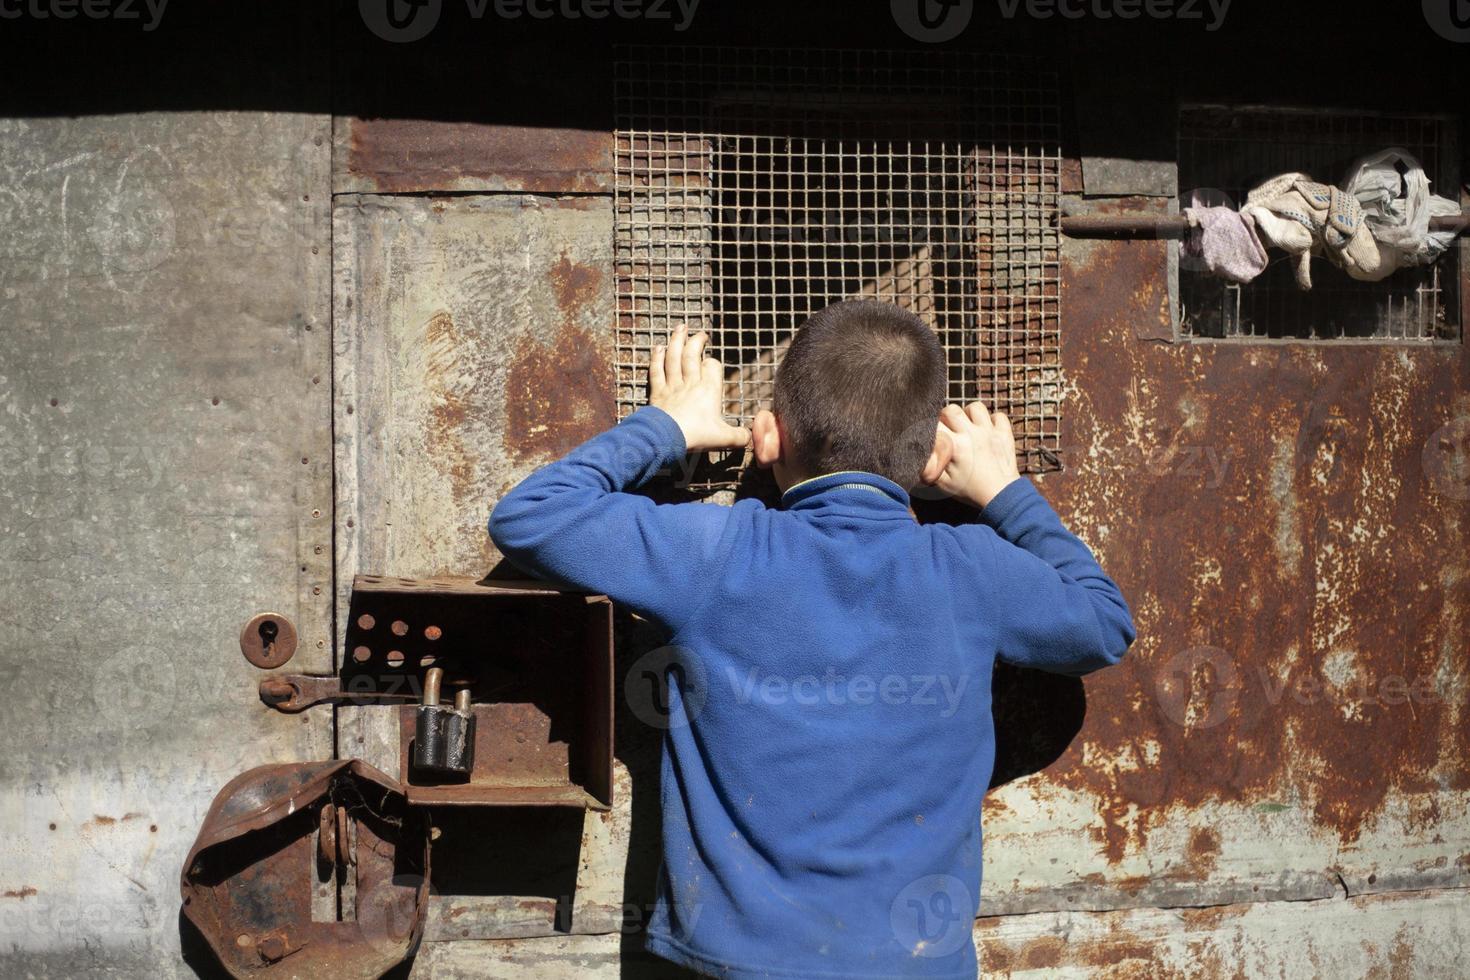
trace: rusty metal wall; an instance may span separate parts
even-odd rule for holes
[[[1077,387],[1066,417],[1069,469],[1041,483],[1062,514],[1095,547],[1131,599],[1141,638],[1123,667],[1088,680],[1086,724],[1065,755],[1042,776],[1001,789],[988,806],[988,834],[1008,842],[988,852],[993,911],[1048,894],[1047,907],[1200,904],[1465,884],[1470,868],[1467,739],[1467,488],[1438,469],[1442,426],[1470,412],[1465,348],[1168,343],[1139,339],[1168,322],[1166,258],[1161,243],[1069,243],[1065,251],[1066,366]],[[1045,834],[1035,831],[1037,812],[1049,815]],[[1036,861],[1059,850],[1073,861]],[[1112,207],[1146,208],[1136,199]]]
[[[1020,975],[1132,976],[1204,973],[1449,976],[1464,959],[1467,925],[1455,891],[1470,875],[1470,764],[1467,760],[1465,476],[1452,455],[1470,409],[1464,348],[1171,343],[1171,261],[1162,243],[1067,241],[1063,254],[1063,365],[1071,386],[1064,415],[1063,471],[1038,480],[1066,520],[1097,549],[1132,601],[1141,636],[1126,665],[1086,680],[1076,717],[1080,730],[1055,763],[998,787],[986,802],[986,894],[979,931],[989,970]],[[564,138],[548,133],[548,158],[576,179],[534,178],[542,197],[392,198],[397,189],[436,190],[435,174],[374,176],[361,166],[337,178],[358,193],[338,199],[338,314],[359,303],[338,343],[338,369],[358,373],[358,398],[396,406],[371,463],[338,457],[359,475],[338,519],[402,509],[412,486],[412,526],[358,528],[360,555],[339,554],[340,571],[369,570],[361,555],[387,560],[390,574],[479,573],[490,559],[479,524],[492,502],[527,469],[596,429],[584,384],[569,398],[540,398],[530,420],[499,379],[523,360],[527,336],[557,336],[571,318],[594,378],[602,379],[611,300],[608,274],[590,240],[566,256],[543,240],[556,191],[582,191],[602,151],[570,164],[553,152]],[[620,718],[618,807],[584,826],[569,932],[597,934],[557,938],[556,904],[548,897],[467,898],[440,892],[416,975],[469,976],[491,961],[508,976],[553,976],[572,967],[612,976],[618,962],[659,975],[637,955],[637,922],[606,914],[620,901],[635,911],[644,895],[635,876],[655,866],[644,761],[656,750],[657,733]],[[519,134],[499,175],[492,133],[463,166],[433,163],[446,189],[525,187],[526,134]],[[387,338],[390,350],[446,344],[439,357],[400,360],[410,373],[387,388],[362,383],[372,337]],[[388,724],[357,708],[343,734],[395,766]],[[440,381],[448,365],[474,365],[474,410],[460,414]],[[450,447],[404,481],[366,479],[365,472],[435,446]],[[1056,711],[1044,687],[1008,719],[1012,727],[1046,726]],[[1158,197],[1069,202],[1094,210],[1166,209]],[[530,213],[519,236],[486,230],[512,208]],[[557,304],[571,271],[586,289],[574,313]],[[361,122],[338,119],[338,148],[360,142]],[[498,266],[496,296],[478,287],[487,261]],[[1081,193],[1080,165],[1071,159],[1064,190]],[[620,665],[645,648],[625,635]],[[601,195],[578,199],[578,209],[603,207]],[[493,241],[501,250],[491,259],[475,252]],[[531,453],[505,451],[535,439]],[[472,445],[466,468],[452,465]]]
[[[253,692],[258,673],[239,654],[238,631],[252,613],[271,608],[292,618],[301,636],[292,671],[330,666],[332,461],[328,419],[330,122],[325,115],[242,112],[132,114],[0,121],[0,601],[0,655],[10,692],[0,709],[8,736],[0,767],[0,969],[5,976],[193,975],[180,955],[178,874],[214,792],[242,769],[264,762],[331,757],[330,718],[284,716],[263,710]]]

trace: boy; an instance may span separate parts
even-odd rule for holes
[[[680,671],[670,671],[662,772],[663,866],[647,944],[654,953],[709,975],[738,978],[975,977],[971,926],[978,907],[981,864],[979,811],[995,759],[989,685],[994,659],[1075,675],[1118,662],[1135,635],[1119,590],[1018,470],[1010,424],[981,405],[945,406],[946,370],[938,338],[916,315],[885,303],[855,300],[826,307],[801,327],[778,369],[772,410],[758,413],[750,430],[727,424],[722,412],[724,370],[682,326],[652,356],[649,405],[526,480],[495,507],[489,531],[502,552],[524,569],[613,597],[667,630]],[[749,447],[784,492],[779,510],[748,499],[728,508],[702,503],[662,505],[627,492],[692,452]],[[981,509],[978,525],[920,525],[912,518],[906,487],[929,484]]]

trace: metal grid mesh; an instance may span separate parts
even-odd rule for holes
[[[793,333],[812,312],[843,298],[877,297],[911,309],[937,330],[948,356],[951,401],[980,400],[1011,415],[1024,471],[1035,472],[1058,467],[1060,380],[1058,209],[1060,160],[1055,74],[1022,59],[867,51],[793,51],[691,47],[623,49],[618,60],[616,157],[617,373],[619,415],[643,404],[650,351],[680,321],[710,331],[712,346],[727,367],[726,412],[744,422],[770,403],[776,367]]]
[[[1457,290],[1441,288],[1441,282],[1458,283],[1458,248],[1431,266],[1401,270],[1379,283],[1360,282],[1314,258],[1312,291],[1303,293],[1295,284],[1291,264],[1276,253],[1264,274],[1242,287],[1187,271],[1180,274],[1181,328],[1186,337],[1234,339],[1303,339],[1327,341],[1454,341],[1461,337]],[[1388,147],[1402,147],[1421,162],[1434,190],[1452,195],[1459,182],[1454,120],[1442,116],[1386,115],[1303,109],[1198,105],[1181,108],[1179,132],[1179,186],[1220,191],[1236,206],[1243,204],[1250,187],[1275,174],[1300,170],[1322,181],[1337,183],[1357,157]]]

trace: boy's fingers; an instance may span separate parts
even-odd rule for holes
[[[1013,436],[1012,427],[1007,416],[1001,412],[995,412],[990,415],[991,422],[996,429],[1008,439],[1013,440]]]
[[[701,379],[710,384],[723,384],[724,378],[724,370],[722,362],[712,356],[704,359],[700,367],[701,371]]]
[[[661,393],[666,384],[665,365],[665,345],[659,345],[654,348],[649,367],[649,385],[650,395]]]
[[[973,423],[979,426],[987,426],[991,424],[991,418],[983,402],[977,401],[971,403],[967,408],[967,412],[968,416]]]
[[[707,339],[707,335],[703,330],[690,337],[684,348],[682,356],[682,366],[684,378],[691,380],[698,380],[701,376],[701,363],[703,352]]]
[[[684,325],[680,324],[671,332],[666,352],[665,361],[666,383],[676,385],[682,382],[682,356],[686,340],[687,329]]]
[[[750,430],[743,426],[730,426],[730,448],[746,448],[752,443],[752,436]]]
[[[941,410],[940,417],[942,423],[955,432],[964,432],[968,426],[972,424],[964,409],[957,405],[951,404],[946,406]]]

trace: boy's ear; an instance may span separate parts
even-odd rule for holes
[[[768,468],[781,458],[782,446],[780,427],[773,413],[768,410],[761,410],[755,416],[752,423],[752,447],[756,463],[763,468]]]

